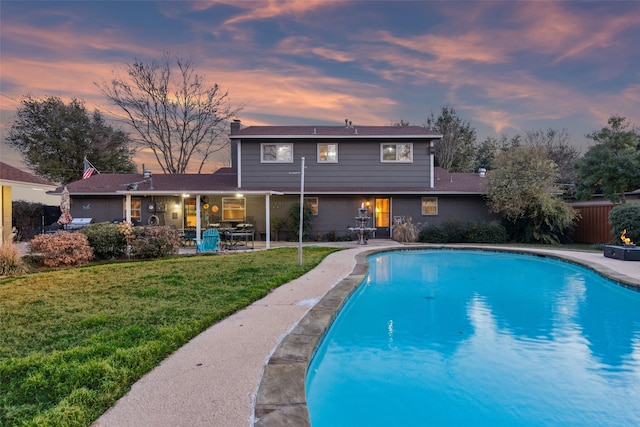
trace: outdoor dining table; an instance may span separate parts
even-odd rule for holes
[[[251,243],[250,249],[254,249],[254,236],[255,232],[254,228],[250,228],[221,228],[219,229],[222,240],[222,249],[232,250],[236,249],[240,246],[243,246],[249,249],[249,243]]]

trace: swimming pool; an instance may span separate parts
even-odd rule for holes
[[[308,369],[305,395],[313,427],[362,425],[377,426],[480,425],[538,426],[546,425],[640,425],[640,293],[620,286],[585,268],[556,260],[528,255],[479,251],[422,250],[381,253],[369,258],[370,267],[363,283],[341,310],[319,347]]]

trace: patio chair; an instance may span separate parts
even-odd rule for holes
[[[219,232],[216,228],[211,228],[204,231],[202,236],[202,240],[198,239],[194,239],[196,246],[196,253],[211,252],[219,251],[221,242]]]

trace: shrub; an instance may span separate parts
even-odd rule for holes
[[[27,266],[23,260],[21,251],[13,244],[4,244],[0,246],[0,276],[11,276],[20,275],[26,273],[28,270]]]
[[[177,253],[180,245],[180,237],[178,231],[171,227],[164,226],[160,227],[135,227],[133,231],[135,237],[131,242],[131,253],[134,257],[145,258],[159,258]]]
[[[621,242],[620,236],[626,228],[626,236],[637,245],[640,245],[640,203],[629,203],[615,206],[609,213],[609,223],[613,226],[612,233],[615,242],[620,244]]]
[[[43,234],[35,236],[30,243],[30,251],[42,254],[44,265],[50,267],[70,266],[87,264],[93,257],[93,251],[85,234],[79,233],[72,233],[64,231],[60,231],[53,234]]]
[[[446,221],[440,226],[424,226],[419,233],[418,240],[423,243],[503,243],[508,241],[508,237],[507,230],[501,224],[495,223],[460,222],[460,221]]]
[[[393,239],[399,242],[415,242],[418,238],[419,234],[418,229],[416,225],[412,223],[412,219],[409,218],[399,223],[393,225]]]
[[[508,235],[505,227],[498,223],[481,223],[471,222],[468,226],[466,236],[466,242],[485,243],[504,243],[508,241]]]
[[[469,223],[453,220],[445,221],[442,226],[450,244],[451,243],[460,243],[467,242],[466,236]]]
[[[289,213],[290,221],[288,222],[289,224],[291,234],[295,237],[295,241],[299,239],[300,213],[300,203],[294,203],[290,206]],[[302,232],[303,236],[303,240],[308,237],[311,231],[312,227],[312,221],[313,217],[312,212],[311,205],[307,203],[304,203],[303,208]]]
[[[280,240],[280,233],[287,230],[288,226],[286,218],[278,217],[275,217],[271,218],[271,228],[276,241]]]
[[[421,229],[419,233],[418,240],[423,243],[448,243],[448,238],[444,229],[438,226],[430,225],[426,225]]]
[[[353,241],[354,239],[353,235],[349,233],[345,233],[339,235],[336,230],[332,230],[325,234],[325,240],[329,242],[340,242]]]
[[[93,249],[94,258],[98,260],[103,260],[122,257],[125,253],[126,249],[126,243],[124,234],[120,232],[118,225],[107,222],[89,225],[80,231],[87,236],[89,243]]]

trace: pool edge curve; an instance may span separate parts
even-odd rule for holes
[[[625,287],[640,291],[640,280],[618,272],[601,264],[591,262],[574,255],[569,251],[558,251],[550,252],[544,249],[508,248],[489,246],[461,245],[409,245],[401,247],[372,249],[355,254],[355,265],[351,272],[326,293],[317,304],[313,306],[289,334],[278,345],[266,364],[256,393],[254,409],[254,426],[259,427],[291,426],[302,427],[310,427],[311,425],[306,399],[306,373],[317,347],[339,311],[352,293],[360,286],[369,268],[368,257],[375,254],[387,252],[425,249],[470,250],[513,253],[545,257],[575,264],[589,269]]]

